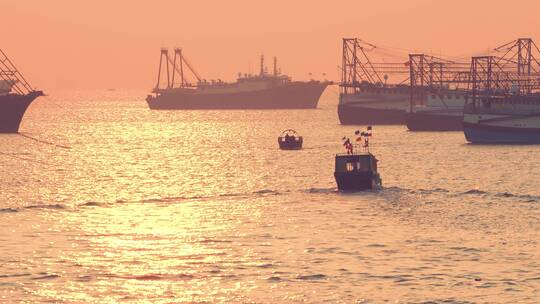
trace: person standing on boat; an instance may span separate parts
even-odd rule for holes
[[[352,143],[351,143],[349,138],[343,137],[344,142],[343,145],[347,150],[347,154],[353,154],[353,147]]]

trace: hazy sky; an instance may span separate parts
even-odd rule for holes
[[[398,0],[374,1],[355,0],[331,1],[307,0],[217,0],[211,1],[151,0],[0,0],[1,47],[13,60],[33,85],[42,89],[59,89],[126,88],[151,89],[155,84],[160,46],[181,46],[195,68],[206,79],[220,78],[232,81],[240,71],[256,70],[259,55],[263,53],[269,58],[276,55],[284,72],[298,79],[307,79],[310,71],[316,76],[326,71],[329,78],[337,80],[342,37],[358,37],[378,45],[460,56],[477,54],[518,37],[531,37],[540,41],[540,0],[454,0],[450,1],[424,0],[402,1]]]

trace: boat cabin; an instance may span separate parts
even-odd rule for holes
[[[378,161],[374,155],[368,152],[367,153],[355,154],[338,154],[335,158],[335,177],[339,190],[353,191],[379,189],[382,183],[379,175],[377,171],[377,163]]]
[[[280,149],[285,150],[297,150],[302,149],[303,139],[303,137],[298,135],[296,131],[291,129],[286,129],[288,130],[283,131],[279,137],[278,138],[278,142]]]

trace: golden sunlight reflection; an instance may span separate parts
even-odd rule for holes
[[[223,285],[223,279],[233,275],[234,269],[227,269],[227,265],[232,265],[239,262],[246,263],[250,260],[250,249],[243,253],[232,252],[231,243],[235,242],[234,237],[239,235],[244,222],[256,221],[260,214],[257,208],[258,204],[246,205],[228,204],[227,200],[223,201],[202,200],[204,201],[183,201],[162,203],[150,202],[134,203],[96,209],[87,208],[78,213],[67,213],[55,219],[56,224],[54,229],[61,230],[77,229],[70,232],[68,240],[73,246],[66,248],[60,255],[67,265],[76,265],[80,276],[77,280],[70,282],[63,288],[51,288],[50,283],[44,283],[37,293],[41,296],[66,301],[93,301],[97,295],[106,294],[106,290],[119,289],[125,294],[132,294],[150,301],[153,297],[160,298],[174,296],[178,299],[191,300],[206,296],[214,297],[229,290],[248,289],[249,282],[232,282]],[[177,292],[172,293],[171,289],[175,285],[182,285],[182,295],[179,299]],[[91,278],[109,278],[94,285]],[[83,293],[79,292],[83,286],[93,289]],[[113,295],[107,295],[111,301],[119,300]],[[214,278],[210,280],[206,277],[212,274]]]
[[[336,111],[338,92],[328,92],[317,110],[265,111],[149,111],[138,94],[123,99],[108,92],[100,97],[80,95],[61,104],[77,112],[76,118],[56,115],[58,108],[45,102],[33,104],[24,128],[29,132],[73,147],[61,152],[17,136],[0,137],[0,143],[15,154],[38,160],[21,165],[20,159],[2,159],[5,169],[0,198],[4,203],[0,208],[0,302],[13,303],[329,303],[435,302],[536,303],[539,293],[540,260],[538,219],[540,168],[537,146],[484,146],[464,144],[463,133],[453,132],[449,134],[407,132],[405,126],[375,126],[372,144],[380,161],[384,190],[351,194],[338,192],[333,174],[335,153],[342,151],[341,136],[354,133],[358,126],[339,126]],[[296,128],[305,138],[304,149],[296,151],[279,151],[276,138],[283,129]],[[514,179],[515,172],[528,172],[523,178]]]

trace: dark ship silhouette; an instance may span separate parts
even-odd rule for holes
[[[277,66],[277,61],[274,57],[274,68],[272,74],[268,73],[264,65],[264,56],[261,56],[261,65],[259,75],[239,74],[236,82],[230,83],[219,80],[209,82],[201,78],[182,54],[181,49],[175,49],[172,61],[167,49],[162,49],[159,67],[157,85],[146,100],[151,109],[307,109],[316,108],[320,97],[326,88],[332,82],[326,81],[292,81],[289,76],[281,74]],[[196,84],[190,83],[187,78],[189,72],[196,78]],[[166,83],[162,84],[161,77],[166,77]]]
[[[17,133],[24,114],[32,102],[38,97],[43,95],[43,91],[37,91],[33,89],[14,65],[4,52],[0,48],[0,133]]]

